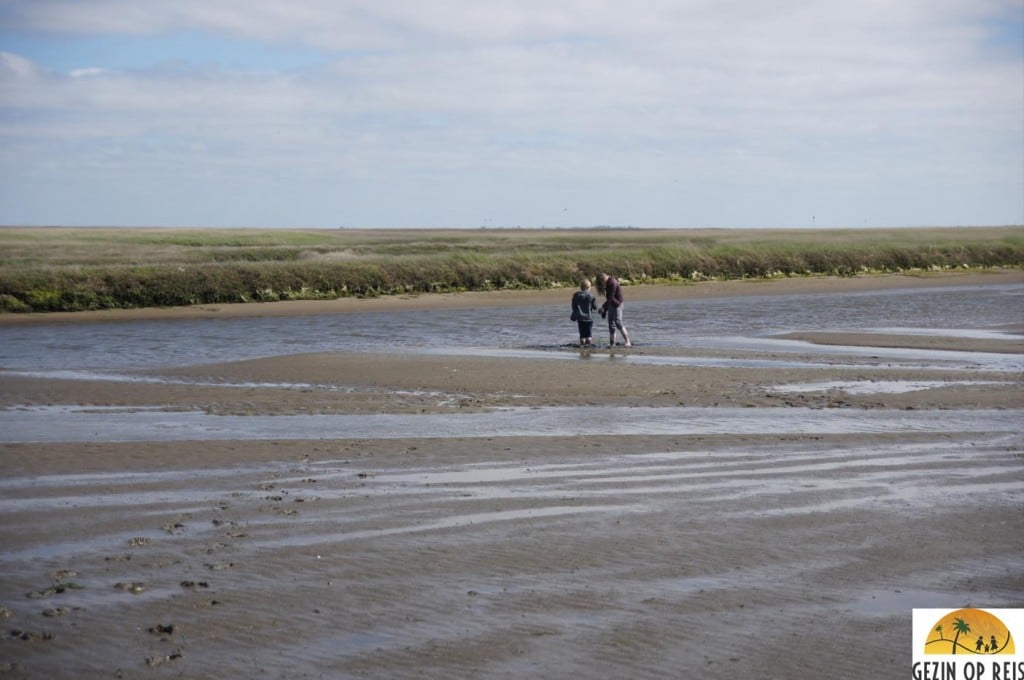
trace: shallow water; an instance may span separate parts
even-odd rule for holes
[[[696,339],[703,344],[686,347],[690,350],[718,351],[731,349],[760,356],[745,357],[708,355],[678,356],[644,355],[641,349],[633,351],[602,349],[584,352],[530,349],[474,348],[450,348],[428,349],[422,353],[451,355],[563,359],[570,358],[593,361],[619,361],[645,365],[685,366],[731,368],[841,368],[870,370],[891,369],[897,366],[905,368],[963,371],[986,371],[1016,373],[1024,370],[1024,355],[944,350],[830,345],[817,345],[809,342],[772,338],[721,337]],[[788,358],[786,355],[811,354],[816,358],[796,357]],[[1003,338],[1014,337],[1004,333]],[[934,329],[930,334],[939,335]]]
[[[941,388],[992,385],[1012,385],[1008,382],[982,381],[935,381],[921,380],[917,381],[877,380],[868,381],[827,381],[812,383],[795,383],[770,387],[769,392],[780,394],[796,394],[816,392],[838,391],[850,394],[897,394]]]
[[[554,349],[575,342],[575,325],[567,321],[568,290],[565,307],[543,306],[416,312],[381,312],[298,317],[143,321],[80,324],[38,324],[0,328],[0,369],[30,371],[71,370],[106,370],[178,366],[319,351],[456,351]],[[972,333],[1020,321],[1020,311],[1024,305],[1024,286],[1002,285],[952,287],[821,295],[795,295],[639,302],[627,302],[624,317],[638,347],[737,348],[754,338],[756,350],[763,351],[766,336],[800,330],[872,330],[898,326],[923,331],[949,328],[951,318],[956,320],[954,331]],[[798,350],[801,346],[773,340],[770,350]],[[841,347],[815,350],[841,356]]]
[[[585,407],[503,408],[481,413],[233,416],[191,412],[167,412],[118,408],[72,407],[35,407],[0,411],[0,442],[80,442],[308,439],[358,438],[363,439],[606,435],[831,434],[906,432],[999,432],[1012,433],[1021,431],[1020,414],[1005,410],[869,410],[791,408]]]
[[[313,316],[293,318],[259,318],[40,325],[0,328],[0,368],[15,374],[67,379],[157,382],[194,382],[141,374],[136,370],[324,350],[369,351],[624,362],[640,364],[753,368],[853,368],[880,372],[894,368],[936,368],[963,372],[965,385],[978,370],[1019,375],[1024,369],[1024,355],[894,348],[823,346],[769,336],[799,330],[852,330],[980,337],[1017,337],[994,330],[1019,321],[1024,286],[971,286],[824,295],[798,295],[629,303],[627,319],[639,347],[631,352],[601,350],[582,354],[565,346],[574,339],[574,324],[565,323],[561,309],[538,307]],[[586,408],[503,409],[475,414],[223,416],[135,407],[130,409],[13,407],[0,412],[0,442],[267,439],[523,436],[569,436],[585,434],[839,433],[899,431],[930,432],[974,431],[1021,432],[1015,416],[995,411],[954,412],[828,411],[804,409],[644,409]],[[940,384],[866,381],[797,386],[803,391],[835,389],[850,392],[889,392],[936,387]],[[356,388],[342,384],[272,384],[236,386],[350,391]],[[643,347],[683,348],[686,356],[644,355]]]

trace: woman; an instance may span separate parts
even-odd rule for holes
[[[624,302],[621,287],[617,279],[604,273],[600,273],[597,277],[598,289],[603,291],[606,299],[600,310],[602,317],[607,316],[611,347],[615,346],[616,329],[621,333],[624,347],[632,347],[627,330],[623,323],[622,309]]]

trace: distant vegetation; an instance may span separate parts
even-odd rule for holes
[[[455,230],[255,230],[227,229],[0,228],[0,312],[46,312],[383,295],[568,286],[604,270],[629,283],[673,282],[683,284],[702,280],[858,274],[1024,266],[1024,230],[1020,227],[936,229],[789,230],[501,229]]]

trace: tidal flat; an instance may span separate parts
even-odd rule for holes
[[[513,292],[192,308],[63,316],[33,315],[0,325],[0,611],[0,665],[10,678],[460,677],[907,677],[913,607],[1024,607],[1024,272],[1010,271],[920,277],[876,276],[626,287],[626,317],[636,347],[575,349],[566,291]]]

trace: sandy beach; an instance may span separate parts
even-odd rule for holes
[[[594,423],[595,435],[493,436],[455,431],[421,436],[200,439],[167,441],[17,442],[0,443],[0,547],[2,554],[0,676],[16,678],[524,678],[908,678],[912,607],[1024,607],[1024,376],[1018,373],[877,364],[871,371],[823,362],[818,349],[830,346],[940,350],[1018,357],[1024,353],[1020,308],[1008,311],[1003,337],[975,337],[949,334],[792,332],[807,348],[788,356],[799,367],[687,365],[687,351],[669,349],[595,350],[589,360],[537,357],[321,352],[150,370],[151,383],[0,374],[0,408],[29,410],[64,406],[266,419],[340,415],[437,419],[562,409],[576,419],[628,413],[730,414],[735,431],[617,433],[612,423]],[[31,316],[0,315],[0,324],[79,323],[129,319],[291,315],[565,303],[566,290]],[[1024,271],[916,276],[829,278],[629,288],[630,300],[1024,283]],[[790,413],[822,429],[743,429],[744,420]],[[761,357],[739,349],[720,352],[732,362]],[[876,418],[912,424],[895,428],[859,426]],[[915,389],[850,389],[868,385],[921,385]],[[650,362],[608,361],[618,351]],[[837,416],[852,424],[828,430]]]

